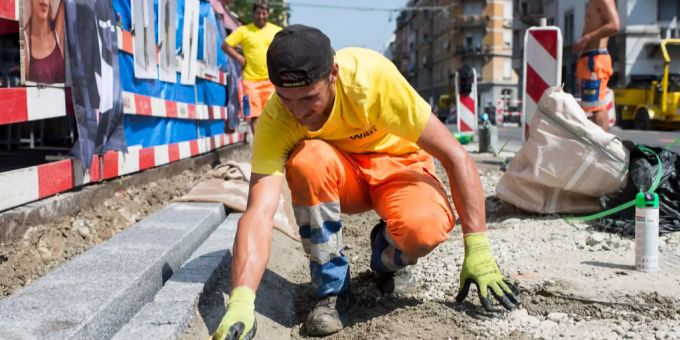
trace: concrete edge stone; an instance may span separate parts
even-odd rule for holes
[[[182,266],[165,284],[156,295],[152,302],[147,303],[112,339],[116,340],[131,339],[174,339],[180,337],[194,320],[197,306],[201,294],[215,283],[217,275],[215,271],[227,261],[232,248],[240,213],[230,213],[227,217],[198,248]]]
[[[73,259],[49,274],[0,302],[0,314],[10,316],[0,319],[0,338],[4,338],[4,330],[22,329],[22,333],[36,337],[83,339],[111,337],[150,300],[179,267],[225,218],[224,205],[217,203],[175,203],[146,218],[144,224],[136,225],[137,229],[148,227],[156,219],[163,220],[173,217],[166,210],[175,211],[177,224],[185,224],[186,228],[160,229],[164,232],[173,232],[182,235],[176,239],[166,239],[165,249],[156,247],[153,252],[125,250],[124,244],[133,245],[137,242],[150,244],[143,239],[128,238],[125,242],[110,240]],[[84,268],[68,264],[72,263],[90,263],[90,271],[101,270],[101,276],[93,272],[87,274],[88,280],[83,281],[79,276]],[[143,266],[125,266],[120,264],[140,262],[140,257],[149,256]],[[194,214],[187,214],[181,210],[194,210]],[[87,258],[101,256],[101,261]],[[29,307],[39,302],[40,308]],[[107,295],[101,299],[93,294]],[[106,266],[106,262],[119,265]],[[127,273],[133,267],[134,274]],[[116,245],[122,248],[116,251]]]

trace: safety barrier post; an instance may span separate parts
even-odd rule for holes
[[[540,26],[531,27],[525,32],[524,43],[523,68],[523,82],[522,121],[524,140],[528,138],[530,127],[529,125],[540,98],[546,89],[561,84],[562,52],[562,35],[559,27],[546,25],[546,19],[542,17]]]
[[[477,113],[478,108],[477,101],[477,76],[476,71],[473,67],[473,81],[470,93],[466,95],[460,93],[461,86],[460,85],[460,79],[458,71],[455,73],[456,91],[457,128],[459,133],[470,134],[476,133],[477,129],[478,114]]]

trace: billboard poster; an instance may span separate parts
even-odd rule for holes
[[[18,0],[20,5],[20,24],[21,84],[64,84],[66,80],[66,56],[64,0]]]
[[[84,168],[89,169],[93,154],[102,154],[109,150],[126,150],[123,126],[123,115],[119,72],[117,34],[116,29],[118,23],[110,0],[70,0],[65,3],[67,41],[70,53],[68,60],[71,72],[71,89],[79,139],[71,152],[82,161]]]
[[[181,73],[181,84],[186,85],[194,85],[197,72],[198,32],[199,30],[199,0],[185,0],[183,33],[182,50],[181,54],[182,58]]]
[[[177,63],[176,52],[176,0],[158,0],[158,18],[159,54],[159,79],[163,81],[174,83],[176,82]]]
[[[217,78],[219,74],[217,64],[217,28],[214,21],[208,18],[204,18],[204,33],[203,54],[204,58],[205,72],[213,78]]]
[[[134,67],[135,77],[139,79],[158,79],[158,73],[156,55],[155,33],[153,0],[136,0],[132,2],[132,22],[134,57]]]

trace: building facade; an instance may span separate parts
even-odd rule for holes
[[[663,70],[663,62],[659,50],[659,43],[662,38],[680,38],[680,0],[616,0],[617,9],[619,13],[621,30],[609,39],[608,49],[612,57],[614,73],[609,85],[611,87],[626,87],[631,81],[631,76],[659,76]],[[566,91],[577,94],[575,71],[577,57],[572,50],[574,42],[581,36],[584,23],[585,11],[588,0],[514,0],[513,44],[513,68],[522,75],[522,63],[524,35],[527,27],[538,25],[540,18],[546,18],[548,24],[560,27],[563,37],[563,47],[562,78]],[[680,73],[680,51],[671,51],[671,58],[677,62],[671,64],[671,73]]]
[[[412,9],[402,11],[398,18],[392,50],[393,60],[402,73],[424,98],[434,104],[441,94],[446,94],[453,88],[454,76],[457,69],[466,64],[474,68],[477,72],[478,90],[480,109],[494,105],[498,99],[512,100],[517,97],[518,74],[512,68],[512,0],[410,0],[407,6]]]

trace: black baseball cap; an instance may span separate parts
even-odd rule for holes
[[[270,81],[275,85],[281,87],[299,87],[309,85],[327,75],[331,70],[334,60],[334,51],[331,46],[329,38],[317,28],[296,24],[284,28],[276,34],[267,51],[267,64]]]

